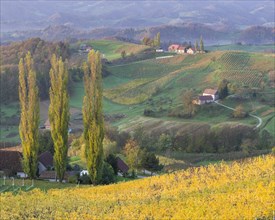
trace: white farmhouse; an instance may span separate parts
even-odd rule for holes
[[[212,96],[213,100],[214,101],[218,99],[219,98],[218,91],[215,89],[205,89],[203,93],[203,96]]]

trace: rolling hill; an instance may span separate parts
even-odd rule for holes
[[[111,62],[105,66],[108,75],[104,79],[104,111],[108,118],[112,118],[111,123],[116,126],[122,131],[132,131],[141,125],[150,133],[160,134],[164,132],[171,132],[176,135],[180,131],[188,132],[198,130],[211,130],[218,126],[228,126],[233,128],[240,125],[253,129],[257,124],[257,119],[250,117],[239,119],[232,118],[232,111],[215,105],[199,107],[196,115],[192,118],[183,118],[184,107],[182,103],[182,94],[189,89],[193,89],[195,95],[201,94],[204,89],[211,87],[216,88],[221,80],[226,79],[231,83],[231,92],[236,94],[222,101],[232,108],[242,104],[247,112],[263,118],[263,126],[259,129],[266,130],[272,137],[274,133],[272,124],[274,115],[273,107],[274,103],[272,98],[274,94],[272,75],[274,55],[266,53],[251,53],[243,51],[213,51],[205,54],[187,55],[176,55],[170,58],[156,59],[156,54],[152,54],[143,60],[118,61],[121,51],[125,50],[128,55],[132,53],[142,57],[147,49],[145,46],[110,40],[100,40],[98,41],[81,41],[100,51]],[[5,121],[13,123],[4,124],[1,128],[1,139],[7,141],[18,141],[18,132],[16,127],[18,122],[18,106],[15,102],[2,106],[1,114]],[[81,129],[81,112],[82,100],[84,92],[82,80],[71,83],[72,92],[70,102],[72,109],[71,125],[77,129]],[[70,55],[69,62],[70,68],[78,68],[86,58],[86,54],[79,54],[78,49],[81,42],[70,45]],[[41,125],[47,117],[47,105],[41,105],[42,118]],[[149,117],[144,115],[145,109],[153,114]],[[157,56],[167,56],[165,52]],[[123,117],[116,118],[116,115],[123,115]],[[16,63],[6,63],[8,64],[16,65]],[[72,78],[80,78],[73,75]],[[239,90],[239,95],[235,90]]]
[[[77,219],[81,218],[86,219],[192,219],[271,219],[273,215],[274,205],[274,174],[273,170],[274,162],[274,156],[269,155],[229,164],[222,163],[218,165],[212,165],[180,171],[160,176],[156,176],[144,179],[111,185],[80,188],[76,187],[74,188],[58,190],[54,189],[46,192],[37,189],[29,192],[18,192],[16,196],[11,193],[5,193],[1,194],[1,218],[6,219],[24,218],[55,219]]]

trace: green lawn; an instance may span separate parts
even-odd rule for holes
[[[4,181],[2,177],[0,180],[0,193],[7,192],[12,192],[17,193],[21,191],[27,191],[32,190],[36,188],[46,191],[52,189],[62,189],[67,188],[80,187],[75,184],[68,183],[64,183],[52,182],[40,180],[35,180],[33,181],[34,185],[32,187],[32,180],[26,179],[27,180],[19,179],[14,179],[14,186],[13,184],[13,180],[11,179],[7,179],[5,180],[5,184],[4,186]],[[81,185],[81,187],[85,187],[83,186]],[[24,183],[24,187],[23,185]]]

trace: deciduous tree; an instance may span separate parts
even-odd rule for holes
[[[31,178],[35,178],[37,169],[37,157],[39,146],[38,142],[39,126],[39,107],[38,88],[36,84],[36,73],[33,68],[33,60],[29,51],[23,60],[21,57],[19,64],[19,95],[21,110],[21,114],[20,121],[19,130],[23,152],[23,159],[22,163],[24,172]]]
[[[67,163],[68,141],[68,136],[69,114],[69,107],[68,84],[68,70],[61,57],[58,60],[55,55],[53,55],[51,61],[50,79],[51,83],[50,92],[49,119],[51,127],[51,134],[54,144],[54,163],[57,176],[60,182],[63,181]]]
[[[204,44],[202,36],[200,38],[200,51],[203,52],[204,50]]]
[[[93,50],[91,50],[88,55],[87,63],[83,63],[84,77],[84,81],[85,95],[83,101],[83,105],[82,109],[83,115],[84,132],[85,148],[85,153],[88,172],[89,170],[89,175],[93,184],[99,184],[102,177],[103,161],[103,150],[104,128],[104,122],[102,110],[102,69],[100,53]]]
[[[183,101],[184,109],[185,113],[189,115],[189,117],[191,117],[195,114],[196,110],[196,106],[193,103],[194,96],[194,92],[191,90],[186,91],[183,95]]]
[[[198,51],[199,50],[198,45],[198,41],[196,39],[195,44],[195,51]]]
[[[131,170],[134,170],[140,167],[140,163],[141,157],[140,159],[141,151],[141,150],[137,142],[131,139],[129,139],[126,144],[124,148],[124,151],[127,158],[127,162]]]

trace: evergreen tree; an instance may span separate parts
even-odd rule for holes
[[[67,162],[68,142],[68,136],[69,112],[69,107],[68,84],[68,70],[61,57],[58,60],[55,55],[53,55],[51,61],[50,79],[51,85],[49,94],[50,96],[49,117],[51,128],[51,134],[54,144],[54,160],[55,168],[59,181],[62,182],[66,169]]]
[[[228,96],[228,84],[229,82],[225,79],[224,79],[219,83],[218,88],[219,98],[222,99],[223,99]]]
[[[154,43],[156,47],[160,47],[160,32],[158,32],[155,38]]]
[[[198,51],[199,47],[198,49],[198,41],[196,39],[195,44],[195,51]]]
[[[204,44],[202,36],[200,38],[200,51],[203,52],[204,50]]]
[[[36,74],[33,68],[33,60],[29,51],[24,59],[20,58],[19,67],[19,95],[21,111],[21,116],[20,121],[19,130],[23,152],[23,159],[22,163],[24,172],[31,178],[35,178],[37,170],[37,157],[39,146],[38,142],[39,126],[39,107],[38,88],[36,84]]]
[[[93,50],[91,50],[88,55],[88,62],[83,64],[84,76],[84,81],[85,95],[83,101],[83,106],[82,110],[83,114],[84,134],[85,146],[85,154],[89,175],[93,184],[97,184],[100,183],[102,177],[103,159],[103,147],[104,129],[104,125],[102,109],[102,67],[101,62],[100,53]]]

